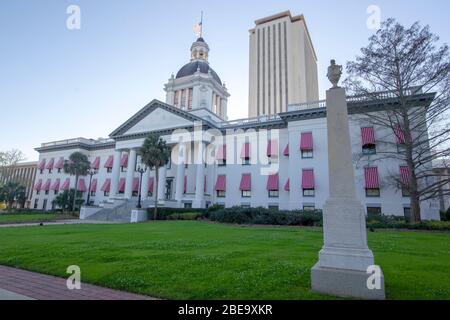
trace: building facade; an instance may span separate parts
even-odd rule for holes
[[[82,193],[85,201],[90,194],[90,205],[112,208],[116,203],[136,204],[140,192],[145,206],[152,206],[156,201],[167,207],[181,208],[185,207],[204,208],[210,205],[264,207],[286,210],[306,210],[321,209],[329,195],[326,101],[319,101],[290,105],[256,117],[230,121],[226,119],[228,92],[216,72],[208,65],[209,48],[204,39],[199,38],[191,46],[191,61],[165,84],[166,102],[152,101],[110,134],[108,139],[96,140],[81,138],[44,143],[38,148],[39,160],[32,202],[33,208],[47,210],[53,209],[53,201],[60,192],[74,187]],[[361,114],[368,112],[378,112],[392,107],[397,101],[393,95],[385,92],[383,100],[375,102],[364,96],[347,97],[356,184],[359,198],[369,213],[408,216],[410,208],[409,199],[400,186],[389,183],[388,177],[395,173],[406,178],[405,164],[398,161],[377,159],[377,152],[387,148],[396,148],[403,143],[398,140],[398,134],[361,121]],[[149,133],[158,133],[172,148],[172,157],[167,165],[159,169],[159,190],[155,190],[155,170],[146,170],[141,180],[137,169],[145,167],[140,163],[139,150]],[[87,155],[96,174],[91,179],[83,176],[75,186],[75,177],[64,174],[63,163],[76,150]],[[439,219],[439,203],[427,201],[422,204],[422,219]],[[433,100],[434,94],[414,94],[410,98],[423,109]],[[392,145],[388,146],[377,143],[380,137],[390,137]],[[281,17],[304,26],[304,20],[288,16]],[[299,87],[293,86],[292,96]],[[285,99],[283,103],[296,100]],[[308,41],[309,50],[314,51]],[[309,98],[305,96],[298,101]]]
[[[5,184],[12,181],[20,184],[26,187],[26,200],[24,204],[24,208],[30,208],[30,206],[33,194],[33,188],[36,175],[37,167],[37,162],[22,162],[17,164],[13,166],[2,168],[0,170],[0,184]],[[14,204],[18,207],[21,207],[21,204]]]
[[[272,16],[255,21],[255,27],[250,30],[250,59],[249,82],[249,118],[264,115],[272,115],[287,111],[288,105],[297,104],[313,101],[317,101],[319,97],[318,90],[317,57],[307,27],[304,16],[291,16],[290,12],[286,11]]]

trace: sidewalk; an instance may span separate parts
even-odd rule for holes
[[[69,290],[66,285],[66,279],[27,271],[4,266],[0,266],[0,300],[27,300],[31,299],[42,300],[157,300],[154,298],[101,287],[83,283],[81,283],[81,290]]]
[[[66,220],[56,221],[46,222],[42,222],[44,226],[53,225],[64,225],[85,224],[118,224],[118,222],[103,221],[83,220],[75,219],[73,220]],[[0,224],[0,228],[3,227],[20,227],[39,226],[41,222],[27,222],[25,223],[20,223],[4,224]]]

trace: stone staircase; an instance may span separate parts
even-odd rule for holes
[[[132,210],[136,209],[137,204],[137,200],[124,200],[114,200],[113,202],[104,204],[104,207],[95,213],[85,218],[84,220],[97,221],[103,221],[123,223],[130,223],[131,219]],[[146,201],[142,201],[142,207],[143,209],[147,208],[152,205],[153,201],[151,199]]]

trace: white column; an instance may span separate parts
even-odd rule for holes
[[[118,189],[120,174],[120,164],[122,152],[122,150],[115,150],[114,157],[111,180],[110,195],[110,197],[116,197],[118,193]]]
[[[158,189],[157,194],[158,192],[158,201],[164,201],[165,199],[166,176],[167,170],[167,169],[165,165],[160,168],[159,169]]]
[[[204,171],[205,171],[203,155],[204,155],[205,146],[204,142],[199,142],[197,147],[196,168],[196,186],[195,199],[193,203],[193,208],[204,208],[205,205],[204,200],[204,194],[205,178]]]
[[[141,188],[141,198],[145,200],[148,199],[149,181],[150,174],[150,170],[151,169],[147,168],[142,177]]]
[[[133,180],[135,172],[136,158],[137,154],[135,149],[131,149],[129,153],[128,161],[127,174],[126,178],[125,197],[127,199],[131,199],[132,197]]]
[[[185,152],[186,150],[184,144],[179,144],[178,157],[177,169],[176,186],[175,200],[179,202],[181,202],[183,198],[184,192],[185,167]]]

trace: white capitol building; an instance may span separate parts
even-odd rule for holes
[[[227,100],[230,95],[219,76],[209,65],[209,46],[201,36],[191,46],[191,60],[165,83],[166,102],[153,100],[110,134],[109,139],[97,140],[80,138],[44,143],[38,148],[39,160],[32,200],[35,209],[51,210],[53,201],[59,192],[76,187],[86,201],[89,193],[93,213],[121,206],[130,208],[136,204],[139,190],[140,174],[136,169],[141,166],[138,151],[148,134],[156,132],[173,147],[172,160],[166,166],[159,169],[159,193],[154,192],[155,172],[148,169],[143,175],[141,192],[144,206],[152,206],[156,200],[166,207],[181,208],[185,207],[204,208],[211,205],[265,207],[287,210],[304,209],[321,209],[329,195],[326,101],[307,102],[313,98],[317,100],[318,94],[316,58],[303,16],[293,17],[287,12],[259,20],[256,27],[250,31],[250,113],[256,117],[240,120],[227,121]],[[357,196],[368,212],[402,216],[409,213],[409,198],[401,189],[387,182],[387,177],[393,173],[406,174],[403,163],[392,160],[377,161],[377,151],[388,146],[377,144],[377,137],[391,136],[393,144],[402,143],[394,133],[360,121],[362,111],[376,112],[390,107],[394,97],[385,92],[383,103],[375,103],[365,96],[347,97]],[[87,154],[95,171],[89,191],[89,176],[81,178],[75,187],[75,178],[64,173],[63,164],[74,151]],[[421,203],[422,219],[439,219],[439,205],[432,200]],[[429,94],[417,94],[411,97],[425,108],[434,98]],[[180,144],[180,129],[193,141]],[[301,74],[304,85],[290,84]]]

